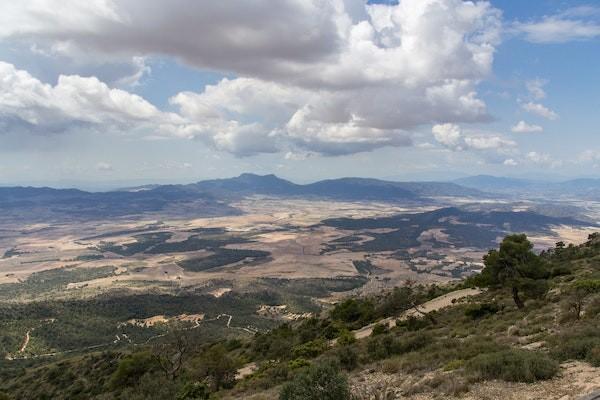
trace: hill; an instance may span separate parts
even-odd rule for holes
[[[47,222],[59,219],[69,218],[84,219],[98,219],[140,214],[147,212],[177,210],[178,206],[185,203],[200,215],[207,216],[227,215],[240,212],[236,209],[222,202],[209,193],[204,193],[178,185],[168,185],[154,188],[149,190],[131,191],[97,192],[89,192],[73,189],[36,188],[32,187],[0,187],[0,209],[4,218],[10,218],[36,220]]]
[[[506,238],[500,249],[489,252],[484,272],[465,281],[444,286],[408,284],[390,291],[364,298],[349,298],[336,304],[326,314],[283,324],[247,339],[229,338],[198,342],[196,332],[173,325],[168,333],[154,343],[117,350],[65,356],[44,361],[26,360],[17,364],[3,362],[0,378],[0,389],[8,399],[48,398],[59,399],[93,399],[116,398],[141,399],[244,399],[359,400],[377,398],[431,399],[436,398],[524,398],[534,392],[538,397],[576,399],[600,389],[600,334],[597,328],[600,321],[600,234],[591,234],[588,241],[578,246],[560,244],[537,255],[525,247],[517,249],[512,245],[528,243],[522,235]],[[520,270],[519,280],[505,279],[510,264]],[[523,305],[516,303],[510,287],[518,284]],[[493,280],[493,268],[501,268],[505,272]],[[473,290],[472,286],[481,286],[484,290]]]
[[[486,197],[486,194],[474,189],[465,188],[452,183],[430,182],[393,182],[361,178],[346,178],[321,181],[305,185],[296,184],[273,175],[258,175],[246,173],[234,178],[209,180],[185,185],[151,185],[106,192],[90,192],[74,189],[56,189],[44,187],[0,187],[0,209],[5,217],[44,221],[68,218],[97,219],[141,214],[146,212],[169,211],[178,213],[191,212],[198,216],[218,216],[240,213],[229,202],[249,195],[261,195],[283,197],[320,198],[351,201],[430,202],[432,198],[440,196],[477,197]]]
[[[556,198],[573,197],[592,200],[596,200],[600,199],[600,179],[576,179],[559,182],[552,182],[512,178],[498,177],[487,175],[478,175],[454,180],[453,182],[462,186],[492,193],[508,194],[538,197]]]
[[[444,196],[459,196],[486,197],[485,193],[474,189],[470,189],[453,183],[439,182],[396,182],[367,178],[342,178],[325,180],[303,185],[293,183],[273,175],[259,175],[246,173],[234,178],[203,181],[190,185],[204,191],[226,195],[236,194],[240,195],[256,194],[280,196],[315,197],[330,198],[348,200],[417,201],[427,197]]]

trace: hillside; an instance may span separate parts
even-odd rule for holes
[[[208,180],[186,185],[151,185],[106,192],[90,192],[74,189],[62,189],[27,187],[0,187],[0,209],[4,217],[17,220],[50,221],[72,218],[88,220],[138,215],[146,213],[163,212],[177,214],[191,214],[201,217],[231,215],[241,212],[229,203],[248,196],[259,195],[285,197],[332,199],[346,201],[371,201],[429,203],[436,197],[467,197],[480,198],[488,196],[477,190],[464,187],[451,183],[433,182],[393,182],[360,178],[347,178],[327,180],[304,185],[296,184],[273,175],[258,175],[246,173],[237,177],[225,179]]]
[[[243,194],[256,194],[280,196],[307,196],[351,200],[383,200],[387,201],[418,200],[423,197],[448,196],[477,196],[486,197],[483,192],[458,185],[453,183],[439,182],[396,182],[365,178],[342,178],[325,180],[303,185],[293,183],[273,175],[259,175],[247,173],[233,178],[202,181],[190,186],[212,193],[218,193],[222,195]]]
[[[557,182],[500,177],[485,175],[477,175],[458,179],[453,181],[453,183],[466,187],[486,192],[510,195],[518,195],[536,197],[546,197],[550,198],[555,197],[563,198],[574,197],[591,200],[596,200],[600,199],[600,179],[575,179]]]
[[[172,327],[167,335],[153,343],[133,348],[60,357],[55,360],[25,360],[18,362],[3,362],[0,388],[8,399],[50,398],[55,399],[162,399],[166,398],[189,399],[334,399],[409,398],[413,399],[448,398],[523,398],[530,392],[541,398],[577,399],[600,388],[600,258],[600,234],[592,234],[587,242],[578,246],[560,244],[538,255],[531,252],[524,236],[508,236],[500,248],[487,254],[485,271],[463,282],[442,286],[409,284],[375,296],[343,300],[323,315],[284,324],[248,339],[199,341],[193,330]],[[495,275],[494,269],[513,264],[520,271],[518,280],[505,280],[506,273]],[[524,304],[515,303],[514,284]],[[479,285],[483,291],[468,289]]]
[[[240,212],[210,194],[188,189],[178,185],[165,185],[148,190],[132,191],[97,192],[88,192],[75,189],[64,189],[21,187],[0,187],[0,209],[3,218],[22,219],[45,222],[70,218],[86,220],[103,219],[161,211],[176,211],[184,205],[191,211],[203,216],[215,216],[235,214]]]

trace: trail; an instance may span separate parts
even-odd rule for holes
[[[23,353],[26,349],[29,343],[30,339],[30,333],[32,329],[31,329],[26,332],[26,333],[24,341],[22,345],[19,350],[19,353]]]
[[[371,335],[373,328],[376,324],[384,324],[391,328],[396,326],[396,320],[404,320],[412,316],[418,316],[447,307],[452,306],[454,301],[481,293],[480,289],[462,289],[445,294],[417,306],[418,311],[414,309],[410,309],[404,312],[398,317],[389,317],[368,325],[357,330],[352,331],[356,339],[360,339],[365,338]],[[239,380],[255,372],[259,368],[255,362],[251,362],[238,369],[236,375],[236,379]],[[331,346],[336,344],[337,338],[330,341]]]
[[[352,331],[356,339],[361,339],[370,336],[375,325],[382,324],[390,328],[396,327],[396,320],[405,320],[412,316],[417,316],[442,309],[453,305],[453,301],[459,300],[468,296],[473,296],[481,293],[481,290],[468,288],[451,292],[438,297],[417,306],[418,310],[412,309],[407,310],[397,317],[389,317],[365,326],[357,330]],[[333,339],[330,344],[335,344],[338,339]]]

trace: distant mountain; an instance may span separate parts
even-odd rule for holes
[[[475,176],[458,179],[452,182],[467,187],[492,193],[496,193],[542,197],[573,197],[592,200],[600,200],[600,179],[576,179],[559,182],[540,181],[512,178],[498,177],[486,175]]]
[[[476,175],[478,176],[473,176],[457,179],[452,182],[467,187],[485,191],[502,191],[514,189],[526,189],[537,183],[531,180],[503,177],[499,177],[488,175]]]
[[[57,218],[83,218],[87,219],[113,217],[160,211],[188,212],[198,216],[209,216],[226,215],[240,212],[228,204],[232,201],[247,196],[256,194],[270,196],[312,198],[324,198],[353,201],[382,201],[425,202],[434,197],[454,196],[467,197],[487,197],[485,193],[453,183],[437,182],[395,182],[364,178],[346,178],[326,180],[304,185],[296,184],[273,175],[259,175],[246,173],[234,178],[207,180],[185,185],[147,185],[107,192],[90,192],[74,189],[63,189],[24,187],[0,187],[0,210],[4,217],[50,220]]]
[[[15,218],[33,220],[50,220],[67,218],[91,219],[132,215],[148,212],[163,211],[171,209],[176,211],[178,205],[186,203],[188,211],[200,216],[207,216],[228,215],[240,211],[222,202],[209,193],[202,193],[184,186],[176,185],[164,185],[152,189],[128,191],[100,192],[88,192],[75,189],[62,189],[23,187],[0,187],[0,206],[1,216],[5,218]]]
[[[301,186],[280,178],[272,174],[263,176],[249,173],[244,173],[237,177],[221,179],[207,180],[186,186],[194,187],[199,190],[209,192],[215,194],[229,194],[233,193],[252,194],[287,195],[295,195],[300,193]]]
[[[304,185],[296,184],[272,175],[258,175],[247,173],[234,178],[203,181],[190,185],[200,190],[222,195],[243,194],[241,195],[258,194],[280,196],[309,196],[350,200],[373,200],[392,201],[421,200],[425,197],[448,196],[462,196],[483,197],[487,195],[479,190],[463,187],[455,183],[437,182],[396,182],[365,178],[343,178],[326,180]]]

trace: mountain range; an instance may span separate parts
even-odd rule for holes
[[[489,175],[478,175],[454,180],[453,182],[464,187],[472,188],[486,192],[493,193],[527,196],[552,197],[576,197],[584,199],[595,200],[600,199],[600,179],[588,178],[582,178],[556,182],[491,176]]]
[[[459,179],[451,182],[397,182],[366,178],[344,178],[324,180],[308,184],[298,184],[272,175],[260,175],[245,173],[237,177],[222,179],[205,180],[189,184],[165,185],[150,185],[105,192],[91,192],[75,189],[62,189],[26,187],[0,187],[0,208],[5,216],[21,217],[36,216],[47,218],[66,216],[81,218],[111,217],[178,209],[192,210],[197,215],[209,216],[228,215],[240,212],[230,205],[231,201],[250,195],[332,199],[346,201],[372,201],[430,203],[441,197],[465,197],[475,199],[511,196],[537,196],[541,197],[570,196],[586,199],[600,199],[600,179],[580,179],[561,182],[546,182],[481,175]]]

